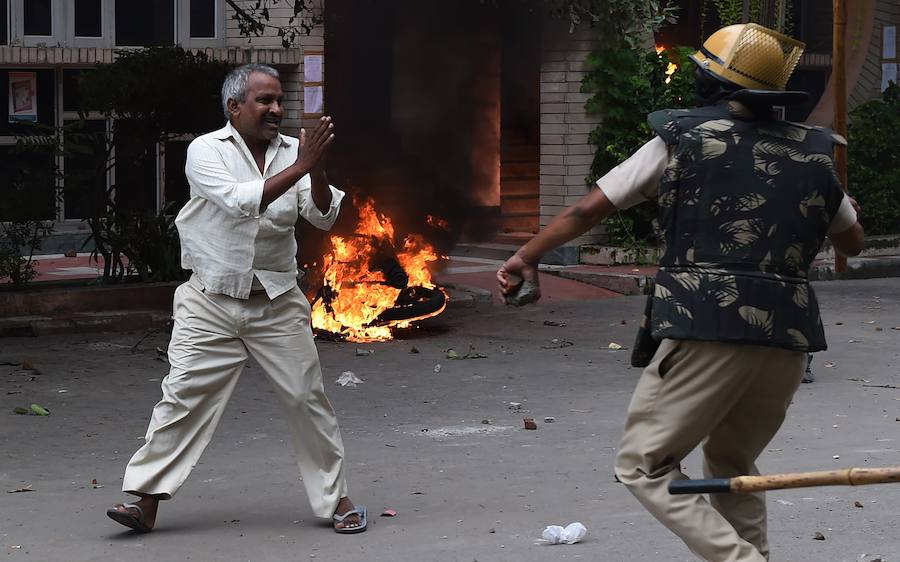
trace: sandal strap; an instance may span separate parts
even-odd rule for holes
[[[332,519],[336,522],[341,522],[348,517],[354,515],[358,515],[361,519],[362,514],[357,507],[353,509],[346,512],[342,515],[334,514]]]
[[[139,515],[138,518],[141,519],[143,518],[143,511],[139,505],[132,503],[124,503],[120,505],[126,509],[133,509],[137,510]]]

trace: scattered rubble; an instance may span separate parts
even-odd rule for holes
[[[544,349],[556,349],[569,347],[574,345],[574,343],[570,341],[558,339],[559,338],[555,338],[551,340],[550,344],[540,346]]]
[[[448,349],[446,353],[447,359],[455,360],[472,359],[476,359],[487,358],[487,355],[480,353],[475,351],[475,347],[470,345],[469,351],[465,355],[461,355],[452,348]]]
[[[37,404],[31,404],[30,408],[16,407],[14,409],[15,414],[24,415],[47,416],[51,415],[48,409],[41,406]]]

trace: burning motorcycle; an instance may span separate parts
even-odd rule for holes
[[[392,340],[392,329],[408,327],[414,322],[440,314],[447,305],[447,294],[432,282],[431,273],[427,265],[441,258],[421,235],[412,234],[405,237],[402,244],[395,246],[393,229],[390,219],[376,212],[371,198],[356,202],[361,217],[354,233],[349,237],[331,236],[332,250],[324,258],[322,270],[322,285],[313,301],[312,324],[317,333],[333,338],[359,342]]]

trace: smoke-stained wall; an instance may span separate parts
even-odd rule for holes
[[[452,9],[443,4],[400,0],[393,3],[395,28],[404,32],[394,34],[392,122],[393,129],[400,137],[403,150],[431,164],[438,174],[437,181],[474,204],[482,206],[499,206],[500,57],[496,7],[474,2],[460,2]]]

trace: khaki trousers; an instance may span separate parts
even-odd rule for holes
[[[763,493],[748,495],[714,494],[707,500],[701,495],[670,495],[666,489],[672,480],[687,478],[680,470],[680,462],[703,441],[704,477],[729,477],[758,473],[755,461],[782,424],[788,407],[802,377],[805,353],[776,348],[741,344],[677,340],[663,340],[653,359],[641,375],[628,410],[626,425],[615,463],[616,475],[654,517],[679,536],[695,555],[708,562],[763,562],[768,559],[765,498]]]
[[[315,516],[330,518],[347,490],[343,470],[343,445],[335,414],[324,392],[321,369],[310,326],[310,305],[298,287],[270,301],[265,292],[253,293],[245,300],[205,292],[197,279],[193,278],[177,288],[174,298],[174,327],[168,353],[170,372],[162,382],[162,400],[154,407],[144,445],[132,456],[125,473],[122,491],[161,494],[167,499],[173,497],[198,461],[214,432],[249,355],[259,363],[282,401],[295,446],[299,471]]]

